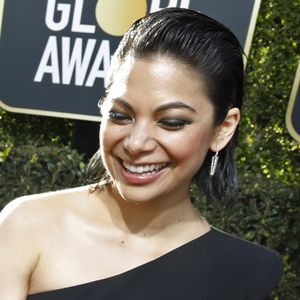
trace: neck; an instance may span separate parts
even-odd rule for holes
[[[186,192],[181,195],[177,195],[171,199],[157,199],[144,203],[134,203],[124,200],[114,189],[109,186],[103,191],[104,195],[103,199],[105,205],[108,210],[111,219],[115,226],[116,226],[125,233],[143,236],[147,237],[157,235],[157,234],[164,235],[178,234],[178,229],[190,228],[191,224],[192,224],[205,227],[204,222],[192,206],[188,192]]]

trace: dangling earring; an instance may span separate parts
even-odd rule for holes
[[[218,150],[218,148],[214,156],[212,156],[210,171],[210,176],[213,176],[215,173],[217,165],[219,159],[218,152],[219,154]]]

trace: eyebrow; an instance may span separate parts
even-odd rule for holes
[[[186,109],[193,112],[196,112],[196,110],[190,106],[182,102],[178,101],[176,102],[172,102],[164,104],[160,106],[155,109],[155,112],[159,112],[171,109]],[[125,100],[121,98],[115,98],[111,100],[113,101],[111,102],[120,104],[123,106],[133,112],[134,110],[132,106]]]
[[[196,112],[196,110],[188,105],[182,102],[178,101],[179,102],[172,102],[164,104],[160,106],[156,109],[156,112],[158,112],[171,109],[185,109],[189,110],[193,112]]]
[[[111,100],[113,101],[111,102],[119,104],[128,109],[132,112],[134,111],[133,108],[130,104],[130,103],[123,99],[118,97],[119,98],[115,98]]]

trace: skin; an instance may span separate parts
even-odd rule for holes
[[[189,188],[192,177],[201,165],[208,149],[221,149],[229,142],[239,121],[239,111],[235,108],[230,110],[224,122],[218,128],[212,125],[213,108],[205,92],[205,88],[198,74],[186,66],[163,57],[155,57],[145,60],[128,59],[121,68],[116,77],[102,109],[103,121],[101,126],[100,139],[103,161],[113,180],[113,184],[102,191],[90,192],[87,186],[68,190],[23,197],[11,202],[0,215],[0,244],[6,247],[0,246],[0,300],[23,300],[29,294],[72,286],[87,282],[101,279],[125,272],[159,257],[190,241],[207,233],[210,229],[209,225],[192,207],[189,195]],[[128,178],[120,162],[125,161],[133,165],[142,165],[152,163],[166,163],[157,178],[148,178],[146,183],[137,175],[137,182],[132,183]],[[178,119],[188,120],[188,124],[178,123]],[[171,126],[176,121],[177,126]]]
[[[173,63],[166,59],[159,58],[148,61],[139,60],[124,64],[113,84],[107,102],[102,109],[103,119],[100,134],[100,146],[104,163],[109,171],[119,194],[125,199],[136,202],[161,201],[174,203],[174,199],[189,199],[189,188],[191,179],[201,165],[210,145],[212,138],[215,134],[212,122],[213,118],[213,108],[206,96],[201,81],[193,79],[199,77],[184,66]],[[154,163],[166,163],[167,167],[163,169],[160,178],[149,184],[141,185],[137,190],[136,185],[127,184],[120,171],[120,160],[135,165],[142,165]],[[176,127],[169,125],[170,121],[177,122],[182,120],[192,124],[184,124]],[[173,108],[174,103],[182,103],[181,107]],[[110,117],[110,112],[116,115]]]

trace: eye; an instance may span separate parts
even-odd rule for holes
[[[109,119],[113,121],[114,123],[119,124],[129,124],[132,120],[132,119],[128,114],[121,112],[111,110],[109,113]]]
[[[170,119],[163,119],[159,121],[158,122],[159,125],[164,128],[168,130],[177,130],[182,129],[187,125],[191,124],[192,123],[190,120],[180,119],[174,119],[168,118]]]

